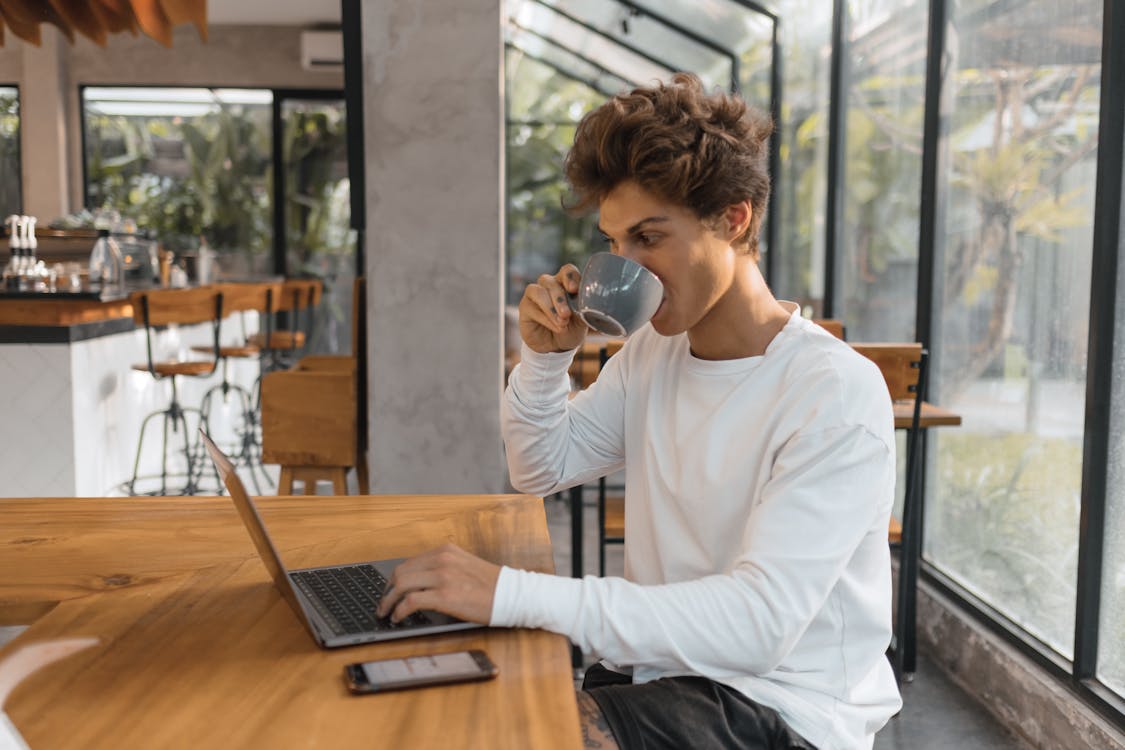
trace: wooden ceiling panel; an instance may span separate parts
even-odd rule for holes
[[[0,0],[0,45],[6,40],[5,30],[10,30],[14,36],[36,45],[41,44],[40,27],[42,23],[49,23],[59,28],[73,44],[77,32],[104,47],[110,34],[126,31],[135,34],[138,28],[165,46],[171,46],[174,26],[186,23],[193,23],[204,42],[207,37],[207,0],[48,0]]]

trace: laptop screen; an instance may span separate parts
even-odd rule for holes
[[[279,590],[298,614],[304,616],[283,563],[266,530],[263,521],[230,460],[215,444],[205,432],[199,430],[206,448],[213,461],[258,552]]]

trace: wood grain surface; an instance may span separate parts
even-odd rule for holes
[[[32,748],[220,747],[573,748],[581,745],[567,640],[541,631],[485,629],[332,650],[319,649],[275,589],[227,498],[0,499],[0,619],[10,623],[32,611],[42,615],[0,654],[26,643],[57,637],[98,636],[103,644],[51,666],[15,689],[6,710]],[[546,572],[553,566],[541,499],[518,495],[485,496],[368,496],[260,499],[262,513],[287,565],[296,567],[406,556],[450,540],[494,561]],[[343,683],[343,667],[350,662],[468,649],[483,648],[499,666],[500,677],[488,682],[365,696],[350,696]]]

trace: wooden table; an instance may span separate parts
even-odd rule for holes
[[[942,426],[959,426],[962,422],[961,415],[923,400],[921,406],[919,420],[919,427],[923,429]],[[894,422],[896,429],[908,429],[912,425],[914,401],[893,401]]]
[[[487,629],[324,651],[317,647],[272,584],[228,498],[198,498],[0,499],[0,624],[34,624],[0,652],[1,656],[22,644],[57,637],[98,636],[102,644],[57,663],[26,680],[11,695],[6,711],[32,748],[224,747],[579,748],[579,722],[566,639],[543,631]],[[489,559],[543,572],[554,568],[541,499],[521,495],[470,496],[374,496],[262,498],[262,513],[287,564],[294,567],[408,556],[449,539]],[[500,668],[500,677],[488,682],[366,696],[350,696],[342,680],[343,665],[358,661],[468,649],[484,648]]]

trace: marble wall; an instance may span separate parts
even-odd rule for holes
[[[367,222],[366,271],[369,282],[368,329],[371,479],[373,492],[499,492],[508,488],[499,430],[499,408],[502,384],[503,239],[502,235],[503,143],[501,4],[498,0],[386,0],[362,5],[362,18]]]

